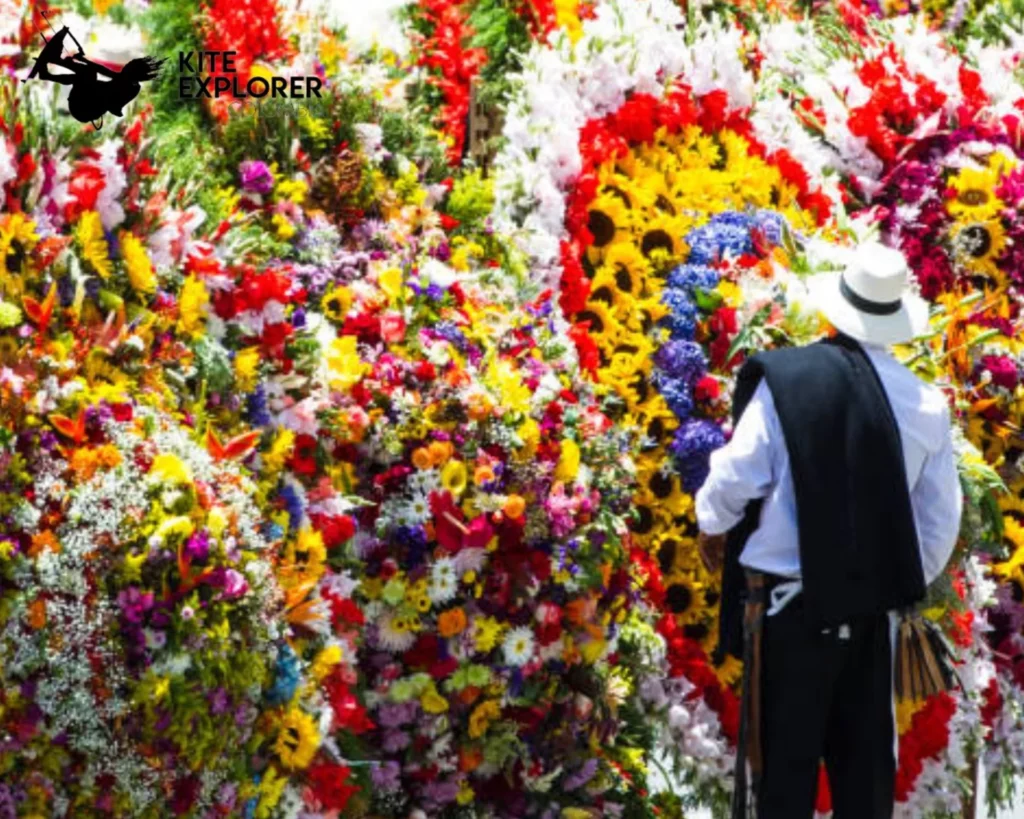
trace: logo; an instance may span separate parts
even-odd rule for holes
[[[236,51],[198,51],[194,52],[180,52],[178,60],[179,78],[179,99],[190,99],[231,97],[237,99],[270,97],[291,99],[315,97],[320,98],[321,79],[317,76],[270,77],[250,76],[244,86],[240,85],[235,61]]]
[[[120,117],[125,106],[137,97],[141,90],[141,83],[153,80],[158,74],[162,60],[145,57],[131,60],[118,71],[87,59],[83,48],[66,25],[56,32],[44,10],[43,15],[54,34],[48,41],[42,33],[45,44],[28,77],[71,86],[68,98],[68,110],[75,119],[83,123],[92,122],[97,129],[101,128],[103,114],[111,113]],[[77,53],[65,56],[65,41],[69,36],[77,48]],[[50,69],[55,67],[64,69],[56,74]]]

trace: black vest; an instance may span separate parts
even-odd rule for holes
[[[796,500],[804,607],[812,622],[823,627],[834,626],[851,619],[908,606],[923,599],[926,590],[898,427],[880,380],[868,356],[855,340],[842,336],[806,347],[790,348],[760,354],[747,361],[738,375],[732,413],[736,423],[763,377],[771,392],[789,455]],[[745,585],[739,558],[748,537],[759,526],[761,500],[749,504],[744,520],[729,532],[724,571],[718,659],[725,653],[742,656],[742,602]]]

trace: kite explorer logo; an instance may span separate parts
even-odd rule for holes
[[[158,75],[162,61],[147,57],[132,59],[118,71],[86,58],[84,49],[67,26],[55,31],[45,11],[41,14],[51,29],[53,36],[48,39],[40,32],[45,44],[28,77],[71,87],[68,97],[68,110],[74,118],[83,123],[92,122],[97,131],[101,126],[103,114],[111,113],[120,117],[125,106],[136,98],[141,90],[141,83],[151,81]],[[68,38],[73,42],[78,51],[69,54]]]
[[[319,98],[322,81],[318,76],[273,77],[267,78],[259,76],[250,77],[243,87],[239,82],[238,72],[235,63],[236,51],[198,51],[179,53],[178,66],[180,74],[179,81],[179,100],[229,97],[237,99],[252,98],[260,99],[265,97],[290,99]]]

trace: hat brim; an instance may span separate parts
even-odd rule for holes
[[[929,305],[923,298],[909,291],[903,294],[898,312],[886,315],[879,315],[863,312],[847,301],[840,289],[841,273],[811,275],[806,281],[810,299],[836,329],[856,340],[884,345],[907,342],[924,334],[929,326]]]

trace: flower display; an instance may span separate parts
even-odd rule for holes
[[[809,17],[790,3],[682,5],[671,0],[417,0],[399,15],[411,53],[359,50],[331,25],[326,2],[94,3],[63,21],[111,66],[137,54],[232,50],[241,76],[317,75],[322,96],[293,103],[180,105],[171,70],[102,129],[73,123],[56,88],[26,77],[48,24],[36,2],[0,3],[0,749],[0,814],[334,819],[339,816],[657,817],[728,804],[739,724],[739,662],[713,662],[721,581],[699,561],[693,503],[713,452],[730,438],[729,403],[738,366],[756,351],[815,340],[831,331],[807,305],[804,278],[838,266],[844,246],[874,233],[903,252],[933,313],[930,334],[893,352],[949,396],[966,505],[957,556],[923,607],[956,647],[962,690],[898,705],[897,817],[960,816],[980,756],[992,807],[1007,803],[1022,759],[1024,663],[1020,300],[1021,119],[1020,28],[1009,1],[985,10],[828,2]],[[464,163],[471,98],[504,126],[495,155]],[[816,804],[820,817],[832,806],[824,770]]]

